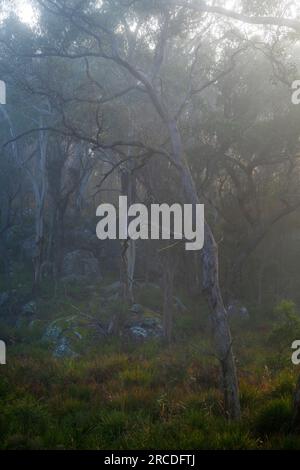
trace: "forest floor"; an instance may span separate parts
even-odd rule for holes
[[[8,326],[1,322],[0,335],[7,343],[7,364],[0,367],[0,449],[239,449],[300,449],[300,436],[291,433],[293,395],[299,368],[291,363],[290,322],[280,323],[274,330],[274,317],[272,311],[263,318],[257,314],[247,319],[233,321],[232,326],[239,378],[242,413],[242,421],[229,423],[224,415],[219,380],[219,366],[213,351],[208,326],[208,314],[200,303],[191,301],[185,314],[175,314],[174,342],[170,347],[157,338],[134,342],[123,336],[87,339],[88,347],[75,357],[54,358],[47,342],[41,342],[37,331],[27,326]],[[45,295],[40,304],[40,316],[52,318],[66,314],[57,305],[65,305]],[[67,307],[83,310],[86,306],[86,295],[76,300],[74,295]],[[152,309],[160,300],[150,295],[148,300]],[[292,335],[296,335],[294,325]],[[147,296],[144,291],[144,304]]]

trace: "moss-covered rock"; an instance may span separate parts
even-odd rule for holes
[[[92,340],[97,336],[99,336],[99,330],[97,330],[95,320],[92,318],[81,315],[71,315],[73,316],[59,318],[51,322],[47,327],[43,335],[42,340],[50,343],[53,350],[54,357],[74,357],[84,352],[92,344]]]

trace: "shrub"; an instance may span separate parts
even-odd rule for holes
[[[8,430],[12,433],[21,434],[24,436],[31,437],[38,436],[46,432],[47,428],[51,423],[51,418],[44,406],[33,400],[29,397],[25,397],[24,399],[18,400],[11,405],[9,407],[6,414]]]
[[[261,435],[267,435],[282,432],[286,432],[288,429],[291,421],[292,415],[292,411],[291,400],[287,398],[282,398],[280,399],[276,399],[267,404],[260,412],[256,418],[255,423],[255,430]]]
[[[292,372],[284,370],[276,377],[273,390],[271,392],[271,396],[274,398],[287,397],[291,397],[294,393],[296,382],[295,376]]]

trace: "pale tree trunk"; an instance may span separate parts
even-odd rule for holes
[[[134,291],[133,293],[134,279],[135,266],[136,258],[136,244],[135,240],[129,239],[125,241],[123,246],[121,260],[121,274],[122,294],[125,301],[129,303],[134,303]],[[129,206],[134,203],[135,199],[136,187],[136,182],[131,170],[132,170],[133,166],[129,164],[129,167],[125,169],[121,177],[122,194],[127,196],[128,207]]]
[[[217,355],[220,362],[222,374],[222,381],[224,396],[225,411],[230,419],[238,419],[240,416],[240,407],[238,382],[232,346],[232,340],[227,318],[227,313],[223,301],[220,289],[219,282],[218,248],[210,228],[205,222],[205,240],[202,259],[203,265],[203,286],[207,294],[208,300],[212,315],[213,333]]]
[[[122,247],[121,256],[120,281],[121,281],[122,297],[125,302],[130,304],[134,304],[133,283],[134,278],[135,258],[135,240],[125,240]]]
[[[134,279],[135,266],[136,256],[136,244],[135,240],[128,239],[128,248],[126,252],[127,262],[127,267],[128,289],[128,297],[133,304],[134,301],[134,295],[133,291]]]
[[[46,165],[47,139],[47,134],[44,132],[39,132],[38,139],[38,147],[36,161],[36,165],[33,174],[27,166],[25,169],[32,184],[35,200],[35,254],[33,262],[34,264],[34,273],[33,292],[38,289],[41,278],[41,269],[43,260],[44,228],[44,210],[47,186]],[[17,143],[13,141],[12,146],[13,154],[18,166],[22,168],[24,164],[21,159],[20,156]],[[0,106],[2,112],[9,125],[9,131],[12,138],[15,138],[15,132],[9,115],[5,109]],[[41,116],[39,122],[39,126],[43,128],[43,121]]]
[[[218,248],[209,225],[205,221],[205,238],[202,253],[203,287],[207,295],[212,317],[213,333],[217,355],[221,366],[225,411],[229,419],[236,419],[240,418],[240,407],[238,382],[232,346],[232,339],[227,319],[227,313],[223,301],[219,283],[219,275]],[[185,199],[189,203],[198,204],[199,200],[192,176],[188,167],[185,163],[181,137],[175,121],[169,120],[168,125],[169,131],[175,163],[180,175],[182,187]]]

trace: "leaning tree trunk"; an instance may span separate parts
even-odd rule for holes
[[[232,346],[232,339],[227,319],[227,313],[223,301],[219,283],[219,275],[218,248],[209,225],[205,222],[204,246],[202,252],[203,287],[207,295],[212,317],[213,333],[217,355],[221,366],[225,411],[229,419],[236,419],[240,418],[240,407],[238,381],[237,376]],[[199,200],[192,176],[188,167],[184,159],[181,137],[175,121],[171,120],[168,123],[169,133],[172,145],[173,155],[176,167],[179,171],[184,196],[188,203],[198,204]]]
[[[238,382],[232,346],[232,340],[227,318],[227,313],[223,301],[220,289],[219,282],[218,248],[210,228],[205,222],[205,239],[203,251],[203,286],[207,294],[209,304],[212,314],[212,320],[214,339],[218,358],[221,366],[225,409],[227,414],[230,419],[236,419],[240,417],[240,408]]]
[[[226,412],[230,418],[240,418],[240,408],[237,376],[235,367],[230,330],[227,321],[227,313],[224,306],[219,284],[218,249],[212,233],[207,223],[205,223],[205,239],[203,251],[203,270],[204,286],[206,290],[211,311],[214,329],[214,336],[216,344],[216,348],[221,365]],[[180,175],[181,187],[185,197],[186,202],[194,204],[200,203],[199,201],[193,178],[185,161],[181,136],[177,126],[176,119],[171,117],[155,88],[142,73],[116,54],[115,62],[129,71],[133,77],[143,83],[153,105],[159,115],[167,127],[172,149],[172,160]]]

